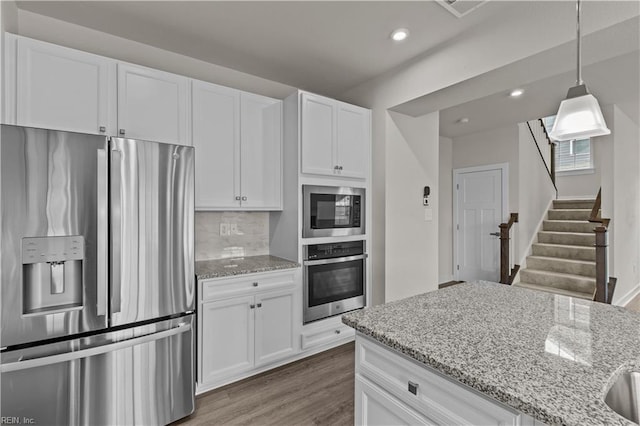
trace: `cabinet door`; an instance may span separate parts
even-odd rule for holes
[[[200,358],[201,367],[200,372],[200,381],[204,383],[230,376],[251,369],[254,363],[254,313],[255,309],[251,307],[254,303],[254,296],[246,296],[215,302],[206,303],[202,305],[202,326],[200,331],[201,347],[202,352]]]
[[[294,353],[295,349],[293,316],[295,291],[291,289],[266,293],[262,295],[256,296],[256,364],[262,364],[277,360],[288,356]]]
[[[343,103],[339,103],[337,109],[337,131],[336,154],[336,162],[339,168],[338,174],[345,177],[360,178],[364,179],[368,175],[370,136],[370,111],[366,109]]]
[[[181,76],[134,65],[118,63],[118,135],[123,137],[175,144],[190,145],[187,126],[188,106],[188,79]]]
[[[237,209],[240,205],[240,91],[204,82],[194,81],[192,89],[192,129],[193,145],[195,149],[195,208],[201,210],[218,209]]]
[[[277,210],[282,208],[282,102],[279,100],[242,92],[241,99],[241,186],[242,204],[243,208]]]
[[[355,384],[355,425],[379,426],[402,425],[436,425],[431,422],[374,384],[364,378],[356,373]]]
[[[337,165],[334,161],[335,153],[336,124],[335,101],[319,96],[303,93],[301,97],[301,153],[302,163],[301,168],[303,173],[307,173],[327,175],[334,175]]]
[[[26,126],[95,134],[114,134],[115,100],[115,62],[103,57],[34,40],[19,38],[17,42],[16,103],[16,124]]]

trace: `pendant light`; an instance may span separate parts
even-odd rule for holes
[[[554,125],[549,135],[553,140],[562,141],[576,139],[585,139],[591,137],[606,135],[610,134],[610,130],[607,127],[597,100],[594,96],[589,93],[582,79],[581,68],[581,38],[580,29],[581,7],[581,0],[577,0],[577,77],[576,86],[570,88],[565,99],[561,103],[555,121]]]

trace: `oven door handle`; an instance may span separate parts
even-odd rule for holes
[[[363,254],[359,255],[344,257],[326,259],[314,260],[307,260],[303,261],[303,266],[309,266],[329,264],[345,262],[365,259],[369,256],[367,254]]]

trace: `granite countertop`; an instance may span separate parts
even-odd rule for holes
[[[259,255],[257,256],[249,256],[245,257],[198,261],[195,262],[195,271],[198,279],[205,279],[225,277],[246,274],[272,271],[276,270],[298,268],[300,264],[295,262],[274,256],[268,255]]]
[[[342,321],[356,330],[501,402],[548,424],[573,425],[612,425],[633,424],[611,410],[604,402],[604,396],[615,379],[626,370],[640,369],[640,315],[620,307],[494,283],[480,281],[456,285],[440,290],[346,314],[342,317]]]

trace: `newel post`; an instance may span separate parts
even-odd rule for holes
[[[502,223],[499,225],[500,231],[500,283],[509,284],[509,229],[510,227],[508,223]]]
[[[608,261],[607,263],[608,239],[607,228],[603,226],[599,226],[594,229],[595,234],[596,262],[596,301],[606,303],[610,303],[609,299],[608,278]]]

